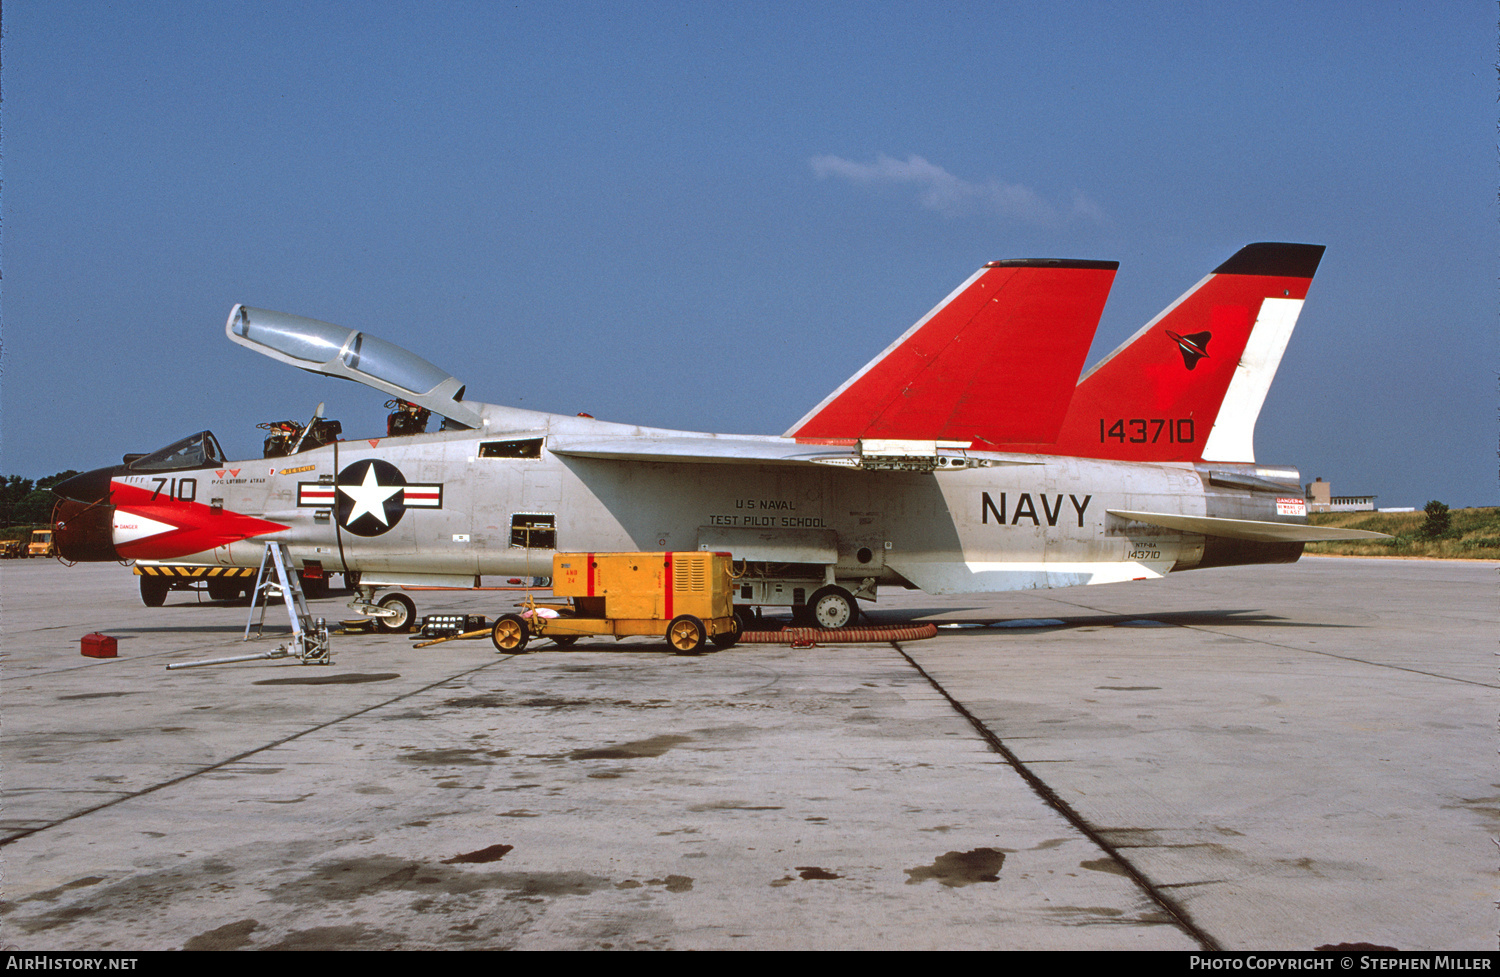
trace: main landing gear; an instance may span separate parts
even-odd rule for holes
[[[855,598],[849,591],[837,586],[826,586],[815,592],[806,606],[806,613],[811,625],[821,629],[832,630],[855,626],[860,614]]]

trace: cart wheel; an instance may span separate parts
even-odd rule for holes
[[[397,612],[395,616],[378,618],[376,626],[380,633],[406,633],[415,617],[416,609],[413,600],[402,593],[392,593],[380,599],[377,604],[380,608]]]
[[[161,577],[142,575],[139,579],[141,599],[144,605],[150,607],[159,607],[163,605],[171,586],[169,579]]]
[[[705,628],[699,619],[690,615],[683,615],[674,619],[669,625],[666,635],[669,643],[678,655],[695,655],[700,653],[706,636]]]
[[[841,587],[829,586],[821,589],[814,593],[808,605],[816,627],[823,629],[837,629],[852,626],[858,621],[859,610],[854,597]]]
[[[554,644],[560,647],[565,648],[570,647],[578,641],[580,635],[549,635]]]
[[[740,639],[743,633],[743,624],[741,619],[737,614],[731,617],[732,627],[730,631],[718,633],[712,636],[710,640],[717,649],[723,650],[733,647]]]
[[[505,654],[522,654],[530,637],[525,620],[514,614],[505,614],[496,621],[492,629],[492,642],[498,651]]]

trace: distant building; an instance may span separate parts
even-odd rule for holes
[[[1375,501],[1376,496],[1367,495],[1332,496],[1331,491],[1331,484],[1320,477],[1306,486],[1306,497],[1308,512],[1372,511],[1376,510]]]

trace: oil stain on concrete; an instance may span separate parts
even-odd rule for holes
[[[577,760],[608,759],[629,759],[659,757],[681,743],[692,742],[692,737],[677,735],[663,735],[612,746],[574,751],[568,755],[568,759]]]
[[[998,849],[983,847],[964,852],[950,851],[940,856],[930,865],[904,870],[908,876],[907,885],[915,885],[931,879],[949,887],[961,887],[981,882],[997,882],[1006,855]]]
[[[514,846],[505,844],[495,844],[482,849],[458,855],[452,858],[443,860],[442,864],[480,864],[498,861],[513,850]]]
[[[302,904],[325,902],[347,902],[384,892],[400,891],[421,894],[461,895],[483,891],[509,891],[518,896],[550,896],[585,895],[610,886],[609,880],[581,872],[476,872],[392,856],[378,855],[365,858],[340,859],[319,864],[301,878],[281,885],[274,891],[278,900]]]
[[[249,946],[251,933],[259,927],[258,921],[253,919],[245,919],[214,928],[191,938],[184,944],[183,949],[189,951],[225,951],[241,949]]]
[[[510,751],[452,748],[446,749],[407,752],[399,755],[400,761],[421,765],[492,765],[492,758],[509,756]]]
[[[261,680],[252,683],[258,686],[321,685],[337,685],[360,684],[393,680],[401,677],[399,673],[346,673],[303,676]]]

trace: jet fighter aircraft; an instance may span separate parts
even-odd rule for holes
[[[67,560],[139,559],[193,565],[258,566],[267,542],[283,543],[300,570],[359,574],[357,606],[387,630],[403,629],[416,610],[409,596],[378,590],[412,586],[478,587],[485,577],[546,576],[555,552],[710,550],[734,555],[738,606],[782,606],[823,627],[848,626],[882,586],[913,587],[937,594],[992,592],[1148,579],[1193,568],[1296,561],[1306,541],[1379,535],[1307,525],[1298,471],[1254,462],[1253,426],[1324,249],[1310,244],[1252,244],[1238,252],[1082,378],[1076,379],[1118,266],[1114,262],[1032,259],[989,263],[781,437],[730,436],[648,428],[470,401],[460,380],[402,348],[360,330],[242,305],[234,306],[225,327],[229,340],[300,369],[366,383],[399,405],[385,437],[340,440],[323,425],[321,437],[284,438],[260,460],[228,461],[209,431],[60,483],[54,521],[59,552]],[[424,432],[429,413],[442,418],[440,431]]]

